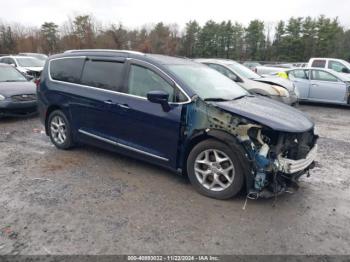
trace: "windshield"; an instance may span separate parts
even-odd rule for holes
[[[206,66],[198,65],[168,65],[169,70],[177,76],[197,94],[200,98],[209,100],[210,99],[215,99],[230,100],[238,98],[243,96],[248,95],[248,92],[231,80],[217,71]]]
[[[240,76],[240,77],[245,78],[252,79],[261,78],[261,76],[257,74],[250,69],[246,67],[245,66],[238,63],[231,63],[225,65],[230,68]]]
[[[14,68],[13,67],[1,66],[0,69],[0,82],[18,82],[27,81],[27,79],[19,72]]]
[[[43,67],[45,62],[37,59],[36,58],[28,57],[24,57],[22,58],[16,58],[17,62],[18,62],[19,66],[24,67]]]

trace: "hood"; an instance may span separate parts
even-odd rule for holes
[[[269,84],[281,86],[285,88],[290,91],[292,91],[294,90],[294,86],[292,82],[290,80],[281,78],[279,77],[267,76],[269,77],[263,77],[255,79],[253,80],[256,81]]]
[[[23,69],[36,72],[41,72],[43,69],[43,67],[20,67]]]
[[[14,95],[29,94],[36,94],[36,85],[32,82],[0,82],[0,94],[6,97],[10,97]]]
[[[255,96],[247,96],[237,100],[221,102],[215,102],[214,105],[219,108],[231,113],[241,116],[277,131],[297,133],[308,131],[314,127],[314,123],[302,112],[292,107],[265,97]]]

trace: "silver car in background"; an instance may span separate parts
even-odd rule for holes
[[[248,68],[237,62],[232,60],[220,59],[195,59],[195,61],[205,64],[214,69],[218,71],[231,79],[251,93],[266,96],[289,105],[293,105],[297,104],[298,100],[298,96],[295,92],[295,88],[292,82],[288,80],[280,78],[274,77],[262,77],[254,72]]]
[[[27,56],[35,58],[40,60],[45,61],[48,59],[48,56],[44,54],[38,53],[20,53],[17,55],[22,56]]]
[[[39,78],[44,66],[45,62],[45,61],[37,59],[33,57],[25,56],[14,56],[10,55],[12,56],[4,56],[0,58],[0,63],[3,63],[8,64],[13,66],[19,71],[24,74],[24,75],[29,76],[35,79]]]
[[[350,75],[346,75],[341,73],[336,72],[330,69],[312,68],[306,68],[302,69],[295,69],[286,71],[290,80],[293,81],[299,93],[299,99],[301,100],[315,102],[342,104],[349,105],[350,103]]]

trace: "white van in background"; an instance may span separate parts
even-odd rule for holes
[[[313,68],[322,68],[331,69],[337,72],[342,73],[350,74],[350,63],[346,61],[341,59],[329,58],[312,58],[309,60],[308,67]]]

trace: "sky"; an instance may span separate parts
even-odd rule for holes
[[[39,26],[45,22],[54,22],[61,25],[71,17],[83,14],[91,14],[97,20],[103,24],[120,23],[131,29],[153,24],[161,21],[167,24],[177,23],[182,29],[189,20],[196,20],[202,25],[209,19],[219,22],[225,20],[237,21],[247,26],[250,20],[257,19],[273,24],[280,20],[286,20],[292,16],[309,16],[316,17],[323,14],[329,17],[338,17],[341,24],[350,29],[350,18],[349,14],[350,6],[350,0],[237,0],[126,0],[16,0],[12,1],[6,0],[0,0],[0,22],[11,23],[19,23],[28,26]]]

